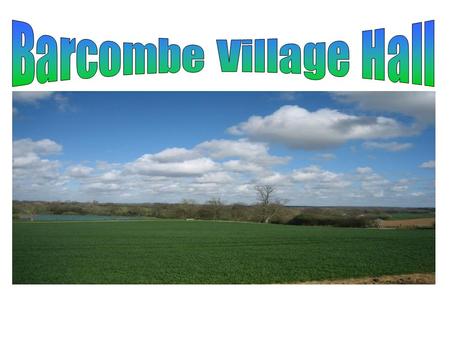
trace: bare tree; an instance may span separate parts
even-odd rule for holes
[[[189,199],[183,199],[178,205],[181,212],[183,218],[193,218],[195,214],[195,210],[194,209],[196,203],[195,200]]]
[[[261,222],[269,223],[272,218],[279,210],[282,206],[280,200],[275,199],[273,195],[277,189],[271,185],[256,185],[255,189],[257,193],[257,198]]]
[[[211,207],[213,214],[213,219],[216,220],[219,218],[221,209],[223,205],[222,201],[221,201],[220,197],[218,198],[213,198],[211,199],[207,202],[210,207]]]
[[[25,209],[25,217],[31,221],[34,221],[37,214],[37,208],[34,203],[31,203],[28,208]]]

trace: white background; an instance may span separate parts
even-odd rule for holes
[[[449,253],[449,176],[450,168],[448,151],[450,118],[449,95],[449,18],[443,2],[423,1],[317,1],[311,2],[289,1],[227,1],[203,3],[196,1],[145,1],[101,2],[77,0],[73,2],[17,1],[13,4],[2,3],[0,14],[0,73],[1,77],[0,144],[0,218],[0,311],[0,336],[8,337],[281,337],[449,337],[450,327],[448,323],[450,274]],[[158,37],[166,37],[178,45],[199,44],[205,49],[205,70],[196,74],[185,73],[104,78],[99,75],[89,80],[79,80],[73,69],[71,81],[21,87],[20,90],[266,90],[276,91],[331,90],[431,90],[424,87],[361,79],[361,30],[385,28],[387,38],[397,34],[411,35],[411,23],[436,19],[437,179],[437,284],[433,286],[333,286],[329,285],[203,286],[122,286],[116,285],[84,286],[23,286],[11,284],[11,184],[11,116],[11,19],[26,21],[33,26],[35,37],[45,34],[60,37],[90,38],[99,44],[103,41],[156,43]],[[291,42],[302,46],[307,42],[343,40],[350,44],[351,70],[345,78],[333,78],[329,75],[320,81],[309,81],[301,75],[221,73],[215,43],[218,38],[278,38],[280,44]]]

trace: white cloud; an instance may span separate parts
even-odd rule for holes
[[[364,111],[387,113],[397,113],[412,117],[420,123],[425,124],[434,123],[435,117],[435,92],[397,92],[345,92],[335,93],[334,96],[338,101],[343,102],[351,103],[355,104],[357,109]]]
[[[196,178],[195,181],[199,183],[213,183],[224,184],[233,182],[233,178],[229,173],[225,172],[211,172],[213,173],[208,173],[203,175],[203,176]]]
[[[64,191],[64,185],[68,180],[60,174],[59,170],[61,165],[58,160],[51,160],[42,157],[58,154],[62,151],[62,146],[52,140],[46,139],[35,141],[31,139],[21,139],[13,142],[13,181],[14,195],[23,194],[27,196],[33,196],[34,193],[47,194],[55,190],[59,193]]]
[[[93,168],[81,165],[75,165],[68,167],[66,170],[67,175],[68,175],[75,178],[82,178],[89,177],[90,175],[94,170]]]
[[[43,139],[38,141],[34,141],[29,138],[25,138],[27,139],[22,139],[14,141],[13,144],[14,156],[18,157],[22,156],[26,154],[33,153],[40,155],[46,155],[57,154],[62,151],[62,146],[54,141],[47,139]]]
[[[288,162],[289,158],[269,155],[267,144],[256,143],[241,139],[242,140],[213,140],[202,143],[191,149],[181,148],[167,148],[157,153],[145,154],[133,161],[121,164],[102,161],[97,162],[95,168],[82,165],[71,165],[64,170],[65,178],[78,180],[78,185],[74,185],[80,194],[84,196],[93,196],[92,199],[113,198],[147,199],[151,197],[160,201],[165,197],[177,201],[183,196],[195,197],[201,199],[214,197],[221,194],[238,198],[237,187],[247,184],[254,185],[257,180],[271,182],[280,182],[284,176],[271,172],[271,166]]]
[[[237,185],[236,190],[237,193],[247,195],[256,193],[255,192],[255,186],[252,184],[244,183],[246,184],[241,184]]]
[[[162,151],[153,155],[152,156],[153,159],[159,162],[163,163],[176,162],[195,159],[200,157],[199,153],[193,150],[189,150],[185,148],[178,148],[174,147],[176,148],[169,148],[165,149]]]
[[[327,161],[336,159],[336,155],[331,153],[322,153],[324,154],[319,154],[314,157],[315,160],[320,160]]]
[[[290,171],[277,172],[271,167],[277,164],[286,162],[286,158],[271,155],[266,144],[241,139],[236,141],[216,140],[205,142],[191,149],[181,148],[168,148],[156,153],[144,155],[128,163],[97,162],[95,168],[77,163],[64,168],[59,161],[46,158],[61,153],[63,147],[54,141],[46,139],[34,141],[30,139],[16,140],[14,146],[14,198],[22,199],[79,200],[94,200],[124,202],[177,202],[184,198],[192,198],[202,203],[213,197],[221,196],[226,202],[238,202],[255,203],[255,184],[273,184],[277,189],[277,198],[288,199],[290,204],[297,205],[397,205],[411,201],[416,204],[433,203],[433,184],[421,180],[419,185],[408,179],[392,181],[375,172],[371,167],[359,167],[349,172],[335,172],[313,164]]]
[[[106,161],[104,161],[98,160],[100,161],[96,161],[96,169],[104,171],[109,170],[120,167],[122,165],[119,163],[110,163]]]
[[[331,180],[337,177],[337,174],[333,173],[329,171],[325,171],[321,170],[319,166],[312,165],[301,169],[294,170],[292,176],[293,179],[298,182],[306,182],[324,180]]]
[[[35,104],[41,101],[49,99],[54,95],[54,92],[48,91],[24,91],[20,92],[13,92],[13,101],[14,103]]]
[[[242,139],[237,141],[231,140],[219,139],[221,140],[213,140],[204,142],[195,147],[199,149],[207,152],[212,158],[221,159],[232,157],[254,158],[256,153],[256,155],[261,153],[266,155],[267,151],[266,146],[260,143],[254,143],[248,142]]]
[[[119,185],[120,184],[114,183],[92,182],[94,183],[89,183],[84,186],[83,188],[88,191],[100,193],[109,192],[114,192],[119,191],[123,189],[124,188]]]
[[[62,150],[62,146],[51,140],[45,139],[37,141],[28,138],[14,141],[13,144],[13,168],[15,177],[34,177],[37,179],[48,179],[52,177],[59,166],[59,162],[41,158],[41,156],[59,154]]]
[[[387,151],[392,152],[397,152],[406,150],[411,148],[413,145],[412,143],[408,143],[388,142],[377,142],[372,141],[368,142],[363,142],[363,147],[367,149],[378,149]]]
[[[56,105],[59,111],[67,111],[72,109],[73,108],[69,101],[68,97],[60,93],[55,93],[52,98]]]
[[[13,161],[13,167],[15,168],[19,168],[28,167],[39,161],[40,161],[40,159],[38,155],[34,153],[27,153],[21,156],[14,156]]]
[[[431,161],[422,162],[424,163],[420,164],[420,168],[431,169],[435,168],[435,161],[433,160],[429,160]]]
[[[298,169],[293,171],[291,176],[294,182],[309,183],[313,183],[315,189],[322,189],[343,188],[349,186],[351,183],[346,180],[343,174],[333,172],[326,170],[321,169],[320,166],[312,165],[304,168]]]
[[[347,115],[336,110],[322,109],[315,112],[311,112],[299,106],[286,105],[280,108],[269,116],[252,116],[246,121],[227,129],[232,135],[244,135],[252,141],[258,141],[283,144],[291,148],[310,150],[317,150],[336,147],[350,140],[384,139],[415,134],[417,130],[409,126],[404,125],[392,118],[380,116],[375,117],[369,116]]]
[[[237,158],[255,163],[259,165],[268,166],[286,163],[289,159],[288,157],[271,156],[268,152],[268,147],[266,144],[253,142],[243,139],[235,140],[230,140],[220,139],[218,140],[213,140],[204,142],[196,146],[195,149],[199,150],[214,159],[218,159]]]
[[[416,197],[420,197],[425,195],[425,193],[423,192],[413,192],[412,191],[411,196]]]
[[[112,170],[99,175],[97,179],[102,182],[119,182],[122,176],[122,172],[118,170]]]
[[[413,187],[417,180],[413,179],[409,179],[403,178],[389,184],[389,185],[386,190],[390,190],[394,196],[398,197],[399,198],[404,198],[408,196],[414,196],[413,194],[409,193],[410,187]]]
[[[62,111],[66,111],[72,108],[69,101],[68,97],[62,93],[57,93],[49,91],[23,91],[19,92],[13,92],[13,104],[19,104],[32,105],[36,106],[45,101],[52,101],[56,106],[58,110]]]
[[[234,172],[257,172],[262,171],[265,169],[261,166],[250,162],[238,160],[231,160],[223,162],[222,167],[227,170]]]
[[[360,189],[366,194],[370,197],[381,198],[385,196],[385,191],[390,185],[390,181],[385,178],[377,173],[370,167],[359,167],[355,169],[358,175],[356,178],[360,185]]]
[[[408,190],[408,185],[398,184],[396,184],[391,187],[391,190],[394,192],[400,193],[398,192],[404,192]]]
[[[259,185],[260,184],[266,184],[278,186],[287,184],[289,180],[289,178],[282,174],[277,172],[272,172],[274,173],[270,173],[267,175],[262,176],[256,179]]]
[[[187,176],[199,176],[208,172],[216,170],[220,167],[213,160],[204,157],[188,160],[173,162],[167,162],[167,157],[162,162],[157,155],[147,154],[137,159],[136,161],[126,164],[125,168],[130,172],[145,175],[164,176],[168,177]]]
[[[370,167],[359,167],[355,169],[358,174],[366,174],[374,172],[372,171],[374,170]]]

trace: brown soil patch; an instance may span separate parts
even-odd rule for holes
[[[312,281],[299,283],[300,284],[435,284],[435,273],[415,273],[413,274],[391,275],[375,277],[353,278],[350,279],[332,280]]]
[[[434,227],[435,223],[435,218],[418,218],[416,219],[394,220],[382,220],[379,224],[381,228],[430,228]]]

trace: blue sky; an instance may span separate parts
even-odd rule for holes
[[[122,202],[176,202],[186,197],[201,202],[217,196],[228,202],[253,202],[255,197],[254,185],[268,183],[277,187],[277,197],[292,205],[323,205],[434,206],[434,168],[435,150],[434,93],[428,92],[15,92],[13,101],[14,181],[14,198],[26,200],[92,200]]]

